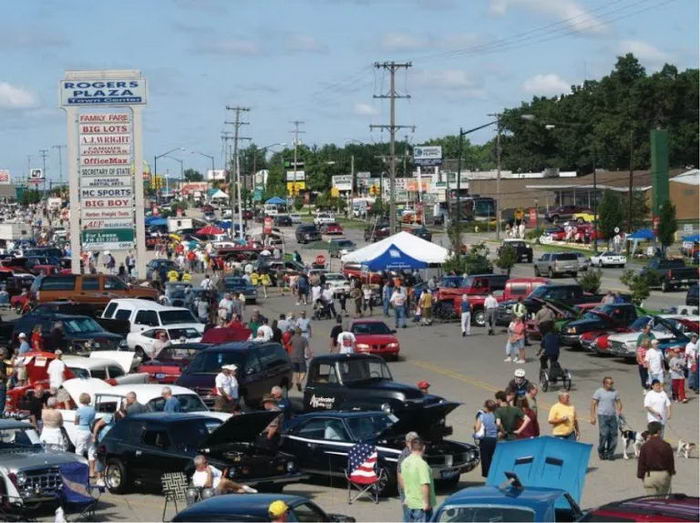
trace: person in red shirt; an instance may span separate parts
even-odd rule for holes
[[[37,351],[44,351],[44,343],[43,336],[41,330],[41,325],[35,325],[32,331],[31,338],[30,340],[31,344],[32,350]]]
[[[287,353],[290,354],[292,349],[291,343],[291,339],[294,333],[293,329],[288,329],[282,333],[282,344]]]
[[[523,429],[517,437],[517,439],[526,439],[540,436],[540,430],[537,415],[530,407],[526,397],[518,397],[515,402],[515,406],[520,408],[525,415],[530,419],[530,423]]]

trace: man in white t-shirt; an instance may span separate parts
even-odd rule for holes
[[[652,381],[652,389],[645,394],[644,403],[644,407],[647,413],[647,421],[651,422],[655,421],[660,423],[665,427],[666,423],[671,417],[671,403],[666,393],[663,389],[663,385],[660,381],[656,379]]]
[[[192,476],[192,486],[200,488],[210,488],[215,490],[217,494],[238,493],[256,493],[257,491],[246,485],[239,484],[227,478],[223,477],[222,471],[208,464],[207,458],[203,455],[198,455],[194,458],[195,470]]]
[[[348,331],[344,331],[339,334],[337,338],[337,342],[338,350],[340,354],[350,354],[355,352],[356,346],[356,337],[352,332]]]
[[[47,373],[49,377],[50,387],[52,389],[57,389],[61,387],[64,381],[64,374],[66,367],[65,363],[62,360],[62,355],[63,353],[60,349],[55,351],[55,358],[49,364],[47,368]]]
[[[658,340],[651,340],[651,347],[648,349],[644,360],[648,370],[648,380],[650,384],[654,380],[658,380],[663,386],[664,380],[663,355],[658,347],[659,343]]]
[[[214,410],[225,412],[233,412],[237,406],[239,394],[239,386],[235,374],[237,370],[237,366],[233,364],[221,366],[221,372],[215,378],[216,399],[214,406]]]

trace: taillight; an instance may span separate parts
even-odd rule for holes
[[[672,272],[670,269],[667,273],[667,276],[670,280],[672,277]]]

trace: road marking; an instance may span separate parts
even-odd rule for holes
[[[431,363],[419,360],[411,360],[408,362],[413,365],[436,373],[474,386],[491,392],[495,392],[501,389],[495,387],[490,384],[480,380],[475,379],[455,371],[441,367]]]

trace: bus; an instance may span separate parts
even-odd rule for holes
[[[459,218],[461,222],[484,221],[490,221],[496,219],[496,203],[494,198],[488,197],[483,197],[476,195],[461,197],[459,200],[459,207],[461,207],[461,212],[458,213],[458,200],[450,200],[450,217],[455,220]]]

